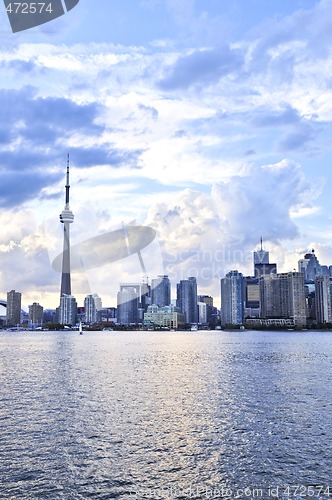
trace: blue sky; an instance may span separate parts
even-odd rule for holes
[[[110,0],[82,0],[72,11],[48,24],[12,35],[4,8],[0,13],[0,115],[1,224],[0,239],[0,297],[13,288],[22,291],[25,304],[37,301],[48,307],[58,306],[59,276],[51,267],[52,260],[61,250],[61,228],[57,218],[63,207],[63,190],[67,152],[71,158],[71,207],[76,217],[72,229],[73,244],[128,225],[149,225],[157,231],[157,241],[143,251],[149,278],[168,272],[174,284],[189,275],[197,275],[200,293],[211,293],[219,301],[219,279],[232,268],[251,274],[253,253],[262,237],[273,261],[277,261],[281,272],[295,268],[304,251],[314,247],[321,264],[332,264],[331,178],[332,72],[332,0],[269,0],[130,0],[121,3]],[[118,282],[143,279],[137,256],[73,276],[73,291],[80,303],[87,292],[99,292],[105,305],[115,305]]]

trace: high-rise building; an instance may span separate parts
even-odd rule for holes
[[[210,306],[211,307],[213,307],[213,297],[209,295],[198,295],[197,300],[198,298],[198,302],[203,302]]]
[[[260,250],[254,252],[253,255],[254,265],[259,264],[269,264],[269,252],[264,250],[263,249],[263,241],[261,237],[260,243],[261,241],[261,246]]]
[[[295,272],[289,272],[272,275],[265,275],[260,277],[260,297],[261,305],[260,314],[261,318],[269,318],[273,319],[284,318],[289,318],[293,320],[295,326],[302,327],[306,325],[306,304],[304,280],[303,273]]]
[[[260,250],[253,252],[254,272],[254,276],[248,276],[244,277],[244,314],[245,318],[249,318],[258,317],[260,313],[260,291],[259,278],[264,275],[273,275],[277,273],[277,263],[269,263],[269,252],[263,249],[263,242],[261,237],[260,244]]]
[[[7,302],[6,317],[6,321],[8,326],[15,326],[21,324],[21,293],[14,290],[12,290],[7,293]]]
[[[190,277],[186,280],[181,280],[177,285],[177,294],[176,305],[185,316],[186,323],[197,324],[198,320],[197,290],[197,283],[195,277]]]
[[[198,301],[198,323],[203,324],[207,324],[207,310],[208,304],[204,302]]]
[[[243,274],[235,270],[229,272],[221,281],[221,325],[241,325],[243,322],[244,309],[243,292]]]
[[[59,324],[65,325],[72,326],[76,324],[77,320],[77,303],[75,297],[68,295],[64,294],[60,297],[59,316]]]
[[[69,192],[70,188],[69,181],[69,156],[68,154],[65,193],[65,206],[60,215],[60,221],[64,226],[63,254],[62,259],[62,269],[60,295],[60,305],[58,310],[59,322],[62,324],[75,324],[74,317],[76,322],[77,309],[74,311],[76,302],[75,298],[71,295],[71,285],[70,262],[70,225],[74,220],[74,216],[69,205]],[[60,310],[63,306],[64,310]]]
[[[37,327],[42,325],[43,319],[43,307],[38,303],[34,303],[31,305],[29,305],[29,324],[34,327]]]
[[[85,317],[85,321],[88,325],[89,324],[97,323],[101,321],[102,306],[102,302],[100,297],[96,294],[91,294],[86,296],[84,300]]]
[[[120,314],[118,311],[118,322],[120,322],[119,318],[121,317],[123,311],[128,311],[132,310],[131,317],[136,318],[135,320],[130,321],[130,323],[142,323],[144,314],[151,302],[150,295],[150,286],[144,281],[140,283],[120,283],[120,292],[131,292],[128,294],[118,295],[118,304],[120,304]],[[132,306],[121,306],[122,301],[133,300]],[[133,311],[136,307],[137,311]],[[121,321],[122,324],[127,324],[125,323]],[[130,298],[132,293],[132,298],[134,299]]]
[[[217,323],[217,319],[218,313],[217,308],[213,306],[213,297],[208,295],[198,295],[197,299],[198,301],[199,314],[199,318],[198,319],[199,323],[203,323],[204,316],[206,313],[206,319],[204,323],[209,324],[211,327]],[[203,308],[205,307],[199,304],[202,303],[206,304],[206,308]]]
[[[171,286],[170,281],[167,275],[160,275],[156,278],[151,280],[151,304],[161,307],[167,306],[171,304]]]
[[[250,316],[257,316],[259,311],[260,304],[259,283],[259,278],[255,277],[247,276],[243,278],[244,288],[244,297],[245,311],[245,315]]]
[[[137,289],[134,285],[130,285],[120,284],[120,290],[117,295],[117,322],[121,325],[138,324],[139,320],[139,302],[140,304],[139,286]]]
[[[314,283],[315,277],[322,274],[321,266],[314,252],[313,248],[312,251],[313,252],[305,254],[304,258],[298,261],[298,271],[304,273],[304,279],[306,283]]]
[[[269,252],[264,250],[263,251],[263,247],[262,238],[261,239],[261,246],[260,250],[253,252],[254,268],[254,278],[258,278],[263,275],[270,274],[277,274],[277,263],[269,263]]]
[[[317,323],[320,324],[332,323],[332,277],[328,276],[317,276],[315,279],[315,299],[316,315]]]

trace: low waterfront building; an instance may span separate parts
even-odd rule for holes
[[[255,328],[293,328],[296,326],[293,318],[248,318],[245,322],[248,327]]]
[[[172,305],[169,306],[159,307],[156,305],[152,305],[147,307],[147,312],[144,313],[144,326],[148,328],[158,327],[162,328],[177,329],[183,327],[186,322],[185,315],[176,307]]]

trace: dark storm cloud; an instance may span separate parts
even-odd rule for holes
[[[206,83],[210,85],[241,67],[243,63],[243,57],[240,51],[231,49],[225,46],[225,47],[206,50],[198,50],[187,56],[179,57],[175,63],[166,70],[167,74],[158,84],[161,89],[166,90],[171,90],[184,89],[194,85],[202,85]]]
[[[99,144],[100,138],[107,129],[95,122],[103,108],[97,104],[78,104],[70,99],[49,97],[43,98],[36,95],[36,91],[31,87],[27,87],[20,90],[0,90],[0,171],[1,175],[0,196],[0,206],[4,207],[8,206],[12,207],[37,196],[42,189],[58,181],[59,175],[48,173],[50,166],[52,171],[65,163],[66,155],[70,153],[72,162],[82,168],[88,168],[92,166],[105,165],[115,169],[124,166],[138,168],[142,150],[120,149],[109,143]],[[80,137],[80,145],[75,147],[68,147],[68,141],[72,136]]]

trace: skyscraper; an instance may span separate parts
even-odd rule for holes
[[[7,299],[6,320],[8,326],[15,326],[21,324],[21,293],[14,290],[7,293]]]
[[[244,305],[243,296],[243,274],[235,270],[226,274],[225,278],[221,279],[221,325],[241,325],[243,322]]]
[[[198,323],[197,286],[196,277],[190,277],[186,280],[181,280],[177,285],[177,296],[176,305],[185,316],[187,323],[193,324]]]
[[[277,274],[277,263],[269,263],[269,252],[264,250],[263,249],[262,237],[260,241],[261,242],[261,246],[260,250],[253,252],[254,268],[254,278],[258,278],[263,275],[270,274]]]
[[[315,279],[315,295],[316,315],[317,323],[320,324],[328,323],[332,323],[332,277],[328,276],[317,276]]]
[[[261,318],[289,318],[293,320],[295,326],[302,327],[306,325],[306,306],[305,295],[304,278],[303,273],[295,272],[289,272],[275,275],[263,275],[260,279]]]
[[[63,325],[67,325],[72,326],[76,324],[77,320],[77,304],[76,299],[71,295],[67,295],[65,294],[60,297],[59,316],[59,323]]]
[[[217,308],[213,306],[213,297],[208,295],[198,295],[197,300],[198,300],[199,318],[199,323],[203,323],[202,319],[202,314],[204,314],[204,306],[202,306],[202,303],[206,304],[206,320],[205,322],[211,325],[211,326],[217,323]]]
[[[151,304],[161,307],[167,306],[171,304],[171,288],[170,281],[167,275],[160,275],[151,281]]]
[[[306,283],[314,283],[315,277],[322,274],[321,270],[321,266],[315,254],[313,249],[311,253],[305,254],[304,258],[298,261],[298,271],[304,273],[304,279]]]
[[[263,249],[263,241],[261,237],[260,244],[261,242],[261,246],[260,250],[254,252],[253,255],[254,261],[254,265],[259,264],[269,264],[269,252],[264,250]]]
[[[139,290],[140,292],[139,283],[137,287],[133,284],[132,285],[126,284],[128,285],[120,284],[120,290],[117,295],[117,322],[122,325],[138,324],[139,320],[139,307],[140,299]]]
[[[99,294],[91,294],[87,296],[86,297],[84,301],[85,315],[85,322],[89,324],[93,323],[97,323],[101,321],[102,303],[101,298],[97,295]]]
[[[38,303],[35,302],[31,305],[29,305],[29,324],[32,326],[40,326],[42,325],[43,313],[43,307]]]

